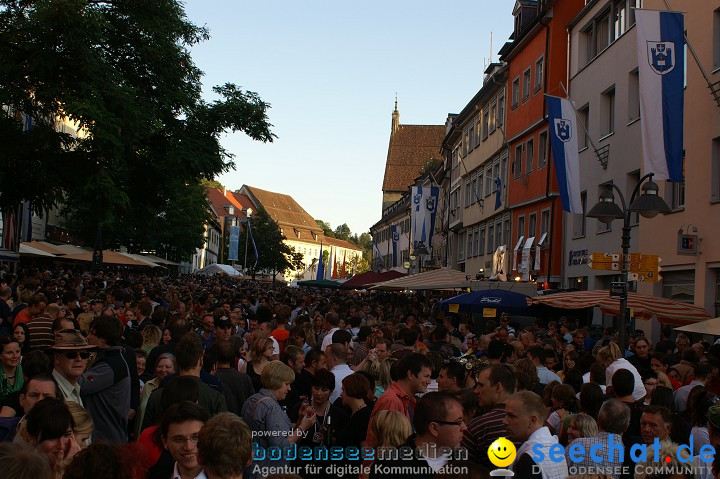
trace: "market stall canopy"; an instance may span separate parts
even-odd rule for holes
[[[107,250],[103,250],[103,264],[112,265],[119,265],[135,267],[150,267],[146,262],[142,262],[117,252]],[[58,257],[58,259],[65,260],[87,262],[92,262],[93,256],[93,251],[86,251],[86,252]]]
[[[441,301],[441,307],[444,311],[466,313],[481,313],[485,314],[491,311],[493,314],[489,317],[494,317],[503,312],[511,314],[522,314],[527,312],[529,304],[531,304],[531,298],[523,294],[511,291],[499,289],[493,289],[466,293]]]
[[[155,255],[148,254],[146,255],[140,255],[157,264],[161,264],[173,266],[178,266],[178,263],[159,257]]]
[[[30,247],[35,249],[40,250],[55,256],[68,254],[51,244],[43,241],[32,241],[30,242],[22,242],[20,247]]]
[[[443,268],[434,270],[398,278],[377,284],[370,288],[374,290],[449,290],[467,287],[469,283],[465,273],[447,268]]]
[[[19,249],[19,253],[21,256],[42,257],[51,257],[55,258],[56,255],[34,247],[29,245],[28,243],[21,243]]]
[[[158,267],[162,267],[148,258],[144,256],[135,254],[127,253],[118,253],[145,264],[149,267],[153,268]]]
[[[340,283],[331,280],[323,279],[321,280],[316,280],[298,281],[296,285],[303,287],[311,287],[328,288],[335,289],[340,287]]]
[[[720,336],[720,317],[714,318],[681,327],[675,328],[676,331],[685,332],[704,334],[709,335]]]
[[[632,311],[632,316],[648,320],[655,315],[660,323],[685,325],[708,319],[710,315],[702,308],[691,304],[674,301],[667,299],[630,292],[628,296],[627,305]],[[542,304],[558,308],[569,309],[580,309],[590,307],[599,307],[605,314],[618,315],[620,309],[619,300],[610,298],[608,290],[594,290],[592,291],[578,291],[553,294],[532,298],[532,305]]]
[[[351,278],[342,284],[341,289],[362,289],[368,286],[390,280],[406,276],[404,273],[393,270],[380,273],[371,271],[355,275]]]
[[[222,274],[226,274],[229,276],[239,276],[242,274],[230,265],[214,263],[203,268],[197,271],[196,273],[201,274],[207,274],[212,275],[221,273]]]

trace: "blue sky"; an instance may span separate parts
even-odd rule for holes
[[[381,189],[396,91],[398,96],[401,124],[443,124],[448,113],[459,112],[482,86],[483,65],[490,54],[490,31],[493,35],[493,57],[511,33],[513,1],[367,1],[359,3],[311,0],[303,2],[268,0],[250,2],[239,0],[188,0],[185,5],[189,21],[209,27],[211,39],[193,48],[192,55],[197,66],[206,73],[203,81],[205,96],[212,100],[211,86],[231,82],[256,93],[272,105],[268,117],[278,138],[271,144],[254,142],[242,134],[226,135],[222,145],[235,155],[236,169],[218,178],[228,189],[238,189],[244,184],[293,196],[312,217],[329,222],[333,228],[346,222],[354,233],[366,232],[381,216]]]

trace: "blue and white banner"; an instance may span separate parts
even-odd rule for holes
[[[654,173],[656,179],[664,179],[676,182],[682,181],[684,87],[684,19],[682,13],[645,10],[635,10],[638,52],[639,90],[644,168],[644,173]]]
[[[399,240],[399,233],[397,225],[391,225],[391,239],[392,243],[393,257],[392,261],[393,263],[393,267],[397,267],[398,265],[397,249]]]
[[[383,264],[383,256],[379,249],[379,248],[374,238],[372,242],[373,246],[373,265],[374,265],[376,269],[378,269],[382,268]]]
[[[413,186],[411,193],[412,197],[411,224],[413,251],[426,249],[430,253],[439,195],[439,187],[433,187]]]
[[[324,279],[324,273],[323,252],[323,246],[321,241],[319,257],[318,261],[317,268],[316,280],[320,280]]]
[[[494,181],[495,191],[495,210],[499,209],[501,207],[502,203],[501,199],[502,187],[502,182],[501,178],[497,177]]]
[[[573,213],[582,214],[582,206],[580,185],[576,111],[571,101],[567,99],[554,96],[546,95],[551,144],[555,168],[563,210]]]
[[[240,226],[230,226],[229,231],[229,244],[228,261],[237,261],[238,259],[239,240],[240,234]]]

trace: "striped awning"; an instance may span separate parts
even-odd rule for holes
[[[446,268],[439,269],[402,277],[379,283],[370,288],[374,290],[451,290],[470,286],[466,273]]]
[[[703,308],[689,304],[658,297],[650,296],[630,292],[628,296],[627,307],[631,308],[633,317],[647,319],[656,316],[659,322],[677,325],[685,325],[712,318]],[[532,298],[532,304],[543,304],[553,307],[567,309],[580,309],[590,307],[599,307],[605,314],[618,315],[620,310],[619,300],[610,298],[608,290],[594,290],[592,291],[579,291],[553,294]]]

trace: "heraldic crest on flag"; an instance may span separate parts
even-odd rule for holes
[[[420,251],[427,250],[432,243],[439,193],[439,188],[435,186],[430,187],[414,186],[412,189],[413,205],[411,213],[411,229],[413,246],[413,250]]]
[[[559,118],[554,120],[555,134],[559,140],[565,143],[569,142],[572,138],[572,123],[569,119]]]
[[[648,62],[652,70],[659,75],[664,75],[671,72],[675,67],[675,46],[673,42],[667,41],[647,41]]]

